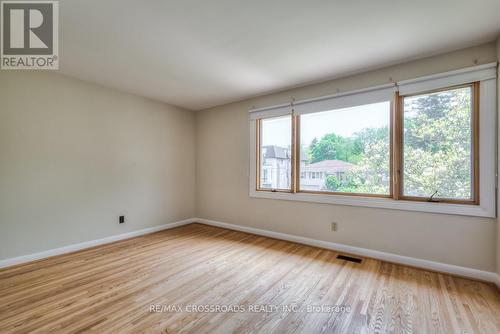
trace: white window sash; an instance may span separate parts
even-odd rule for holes
[[[432,75],[409,80],[401,81],[397,83],[399,92],[399,94],[403,96],[408,95],[413,95],[438,89],[484,81],[494,79],[496,79],[496,63],[490,63],[466,68],[439,74]]]
[[[396,84],[389,84],[387,85],[380,86],[359,90],[336,94],[331,96],[318,99],[298,101],[294,103],[292,108],[295,115],[299,115],[347,108],[376,103],[390,101],[394,100],[396,89]]]
[[[250,119],[253,120],[265,118],[269,118],[283,116],[292,114],[292,110],[290,104],[285,104],[287,105],[281,105],[270,107],[255,109],[253,109],[249,111],[250,115]]]

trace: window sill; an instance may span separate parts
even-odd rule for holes
[[[305,193],[289,193],[261,191],[251,190],[249,195],[253,198],[258,198],[318,203],[376,208],[433,213],[459,215],[495,218],[495,212],[479,205],[439,203],[419,202],[381,198],[356,196],[336,195],[311,194]]]

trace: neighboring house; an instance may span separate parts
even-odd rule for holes
[[[353,164],[338,160],[325,160],[310,164],[301,163],[300,174],[300,190],[308,190],[317,191],[326,190],[326,178],[329,176],[335,176],[339,180],[343,180],[347,171],[353,167]]]
[[[261,187],[268,189],[285,189],[290,187],[291,156],[290,149],[274,145],[262,146],[261,179]],[[301,151],[300,174],[300,189],[305,190],[319,191],[326,189],[325,183],[327,176],[334,175],[338,180],[342,180],[345,176],[345,172],[352,168],[353,164],[338,160],[326,160],[311,164],[307,164],[307,157],[305,152]]]
[[[261,178],[261,187],[271,189],[285,189],[290,187],[291,179],[290,181],[291,159],[290,149],[272,145],[262,147]]]

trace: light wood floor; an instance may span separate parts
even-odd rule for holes
[[[462,333],[500,333],[500,294],[494,286],[482,283],[369,259],[357,264],[336,259],[336,252],[198,224],[185,226],[7,269],[0,271],[0,333],[73,333],[84,332],[107,333],[296,333]],[[233,306],[233,311],[245,310],[232,313],[192,312],[193,305],[210,308]],[[324,307],[323,312],[310,312],[309,306]],[[152,312],[151,305],[157,305],[167,312]],[[346,310],[326,308],[336,306],[345,306]]]

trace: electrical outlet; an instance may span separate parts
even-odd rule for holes
[[[337,222],[332,222],[331,225],[331,230],[335,232],[337,231],[337,224],[338,226]]]
[[[119,224],[121,224],[125,223],[125,216],[119,216]]]

